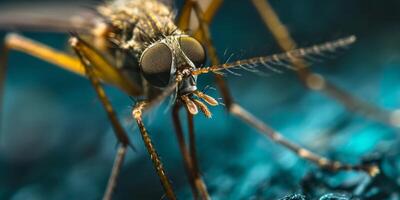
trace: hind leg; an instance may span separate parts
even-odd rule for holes
[[[217,75],[216,78],[218,87],[224,99],[228,112],[237,117],[241,120],[257,130],[259,132],[276,143],[281,145],[292,151],[300,157],[304,159],[308,160],[320,167],[326,169],[333,171],[348,170],[363,171],[373,176],[377,174],[380,170],[374,165],[356,165],[344,164],[338,161],[332,161],[324,157],[310,151],[290,141],[277,131],[272,128],[254,116],[249,112],[237,103],[235,103],[231,95],[226,82],[222,77]],[[208,27],[208,23],[204,21],[202,17],[202,13],[199,6],[195,10],[196,13],[200,22],[200,31],[202,31],[203,38],[202,41],[207,48],[209,55],[211,59],[212,65],[219,65],[219,60],[212,42],[210,34]]]
[[[308,88],[314,91],[321,92],[331,97],[343,105],[349,110],[355,112],[373,120],[375,120],[392,126],[399,127],[400,125],[392,118],[396,117],[394,112],[388,111],[360,99],[352,95],[348,92],[338,87],[324,78],[321,74],[314,73],[311,69],[305,66],[305,61],[300,59],[293,63],[299,70],[295,71],[302,83]],[[296,47],[296,42],[291,37],[289,32],[283,24],[267,0],[252,0],[253,3],[260,15],[266,26],[271,32],[280,46],[284,51],[288,51]]]

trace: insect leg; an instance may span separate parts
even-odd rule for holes
[[[161,161],[153,145],[150,137],[146,129],[142,120],[142,114],[146,106],[147,102],[139,102],[135,107],[132,112],[132,116],[136,121],[140,131],[142,137],[148,152],[159,177],[168,198],[168,199],[172,200],[176,200],[176,197],[173,190],[165,171]]]
[[[195,176],[195,172],[193,168],[192,163],[189,152],[188,151],[186,147],[182,126],[179,115],[179,111],[181,107],[181,105],[177,104],[175,104],[172,111],[172,117],[179,146],[181,153],[183,158],[184,164],[187,174],[191,187],[194,198],[194,199],[198,199],[199,192],[196,186],[194,178]]]
[[[196,25],[191,20],[192,7],[195,5],[193,4],[198,2],[196,0],[185,0],[184,5],[181,10],[178,18],[177,23],[178,27],[182,30],[187,30],[190,28],[198,29],[197,28],[192,26]],[[205,9],[205,11],[203,15],[204,21],[209,24],[212,20],[215,15],[222,4],[223,0],[206,0],[201,2],[208,2],[207,9]],[[196,38],[200,39],[202,36],[202,32],[198,30],[194,33],[194,34]]]
[[[210,43],[206,43],[208,50],[214,52],[210,55],[215,55],[216,53],[215,49],[212,44],[209,32],[208,23],[210,23],[214,15],[222,3],[222,0],[212,0],[208,8],[205,13],[203,13],[198,2],[194,0],[186,0],[180,18],[178,22],[179,27],[184,30],[188,28],[190,20],[190,15],[193,9],[199,22],[199,29],[202,31],[197,31],[197,40],[198,38],[201,42],[201,38],[205,37],[209,39]],[[192,168],[195,184],[198,191],[203,199],[210,199],[206,186],[203,181],[199,170],[196,151],[195,138],[194,125],[193,120],[193,116],[187,109],[187,115],[189,131],[189,145],[191,162],[185,161],[192,164]],[[219,62],[217,57],[211,57],[212,62]],[[179,118],[179,115],[174,117]],[[177,129],[177,133],[179,132]]]
[[[396,116],[395,112],[388,111],[353,96],[349,93],[338,87],[325,79],[322,75],[314,73],[310,68],[304,67],[307,63],[302,59],[298,58],[294,64],[298,70],[296,71],[299,78],[309,89],[321,92],[331,97],[345,106],[349,110],[360,114],[371,119],[393,126],[400,126],[396,121],[392,119]],[[265,24],[269,29],[283,50],[288,51],[296,47],[296,43],[291,37],[286,27],[281,22],[279,18],[267,0],[251,0],[261,16]]]
[[[14,33],[8,33],[4,39],[4,43],[6,50],[14,50],[22,52],[38,58],[40,59],[56,65],[62,68],[80,75],[84,76],[85,74],[84,69],[80,63],[79,59],[65,53],[56,50],[52,48],[40,43],[27,38],[18,34]]]
[[[193,120],[193,116],[186,108],[188,118],[189,136],[189,151],[187,149],[181,123],[179,116],[179,111],[182,105],[178,104],[175,104],[173,110],[172,114],[175,128],[179,145],[184,161],[185,167],[188,173],[189,180],[191,184],[192,189],[194,192],[195,199],[200,195],[202,200],[211,199],[208,193],[207,188],[202,178],[199,170],[196,152],[195,141],[194,125]]]
[[[91,57],[81,45],[83,45],[78,38],[72,37],[70,40],[70,44],[71,44],[84,67],[85,73],[93,86],[101,102],[104,107],[111,122],[114,130],[118,139],[122,144],[127,145],[130,143],[127,135],[121,124],[120,124],[115,112],[113,109],[111,104],[105,93],[104,89],[102,87],[100,80],[96,75],[94,71],[95,66],[99,63]]]
[[[199,23],[206,23],[208,26],[221,6],[223,2],[223,0],[211,0],[211,1],[208,6],[207,9],[204,9],[203,18],[202,22]],[[204,38],[203,32],[199,29],[194,33],[194,37],[198,39],[198,40],[202,40],[203,36]],[[200,6],[197,8],[201,8]]]
[[[192,10],[193,5],[194,1],[190,0],[185,0],[184,4],[181,10],[177,21],[177,27],[178,25],[179,29],[184,30],[184,31],[189,29],[190,23],[190,21]]]
[[[116,158],[112,170],[103,199],[108,200],[112,199],[113,192],[116,186],[118,176],[123,163],[126,152],[127,147],[130,143],[129,139],[124,129],[120,123],[114,110],[104,90],[101,85],[100,80],[95,74],[93,68],[94,63],[91,57],[86,57],[84,52],[79,48],[77,44],[78,42],[76,38],[72,37],[71,40],[71,45],[74,49],[84,67],[87,76],[95,90],[97,95],[106,111],[109,119],[112,125],[114,131],[119,142],[121,143],[116,155]]]
[[[338,161],[333,161],[326,158],[322,156],[316,154],[290,141],[278,132],[273,129],[261,121],[246,110],[238,104],[234,103],[230,109],[230,113],[237,117],[259,131],[261,133],[269,138],[275,142],[287,148],[295,153],[300,157],[304,159],[308,160],[316,164],[321,168],[326,169],[332,171],[338,171],[342,170],[351,171],[363,171],[367,173],[371,176],[375,176],[379,172],[379,168],[375,165],[368,165],[370,164],[362,165],[356,165],[344,164]]]
[[[232,114],[248,124],[273,141],[287,148],[295,153],[300,157],[310,161],[318,165],[319,167],[333,171],[345,170],[349,170],[364,171],[371,175],[375,175],[379,172],[379,168],[374,165],[355,165],[343,164],[337,161],[332,161],[327,159],[308,150],[303,148],[296,144],[291,142],[282,135],[267,125],[243,108],[238,104],[233,102],[225,80],[221,76],[218,80],[218,75],[216,80],[223,84],[217,84],[218,87],[223,95],[227,110]],[[202,28],[203,34],[205,36],[202,41],[207,44],[206,48],[213,47],[210,35],[207,29]],[[212,64],[215,65],[219,64],[218,58],[216,52],[208,50],[210,58],[211,56]],[[201,23],[203,27],[207,25],[206,23]]]
[[[85,77],[85,70],[81,63],[79,59],[75,57],[65,53],[61,52],[36,41],[34,41],[18,34],[14,33],[10,33],[5,36],[4,43],[6,52],[10,50],[14,50],[19,51],[38,58],[45,61],[55,65],[66,70]],[[94,72],[101,80],[114,85],[120,88],[126,92],[131,95],[139,95],[140,92],[137,86],[120,76],[116,70],[112,68],[105,68],[95,69]],[[6,65],[5,60],[2,64]]]
[[[207,200],[211,199],[207,190],[207,188],[202,178],[201,177],[197,156],[196,146],[195,137],[194,123],[193,119],[193,115],[186,109],[187,113],[187,117],[189,130],[189,143],[190,155],[192,163],[194,173],[194,179],[196,186],[198,189],[202,198],[201,199],[203,200]]]
[[[112,198],[113,193],[115,189],[116,188],[118,175],[119,175],[125,158],[127,147],[127,145],[121,144],[120,145],[116,155],[111,174],[108,181],[107,186],[105,193],[103,197],[103,200],[111,200]]]

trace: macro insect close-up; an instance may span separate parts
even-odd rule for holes
[[[0,28],[2,41],[0,56],[0,199],[279,199],[398,199],[400,195],[400,159],[399,138],[400,116],[400,28],[398,24],[400,4],[394,0],[382,3],[359,0],[322,2],[314,0],[294,1],[259,0],[107,0],[103,1],[0,2]]]

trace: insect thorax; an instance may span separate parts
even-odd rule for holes
[[[158,1],[152,0],[115,0],[107,3],[102,6],[98,7],[99,12],[105,17],[115,30],[109,36],[109,40],[120,48],[133,51],[138,58],[146,47],[157,41],[161,40],[161,39],[174,34],[181,34],[174,23],[175,14],[170,7]]]

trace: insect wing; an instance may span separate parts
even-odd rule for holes
[[[81,2],[77,3],[53,3],[35,4],[31,3],[17,4],[2,4],[0,7],[0,30],[16,31],[33,31],[56,32],[66,32],[71,31],[82,32],[87,32],[91,30],[101,18],[94,9],[95,3],[87,2]]]

